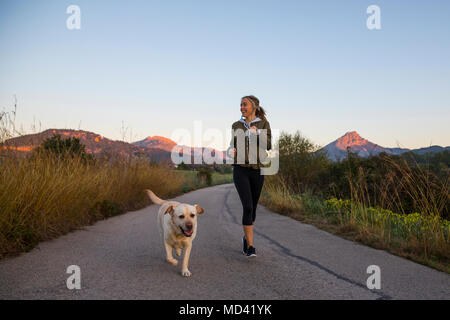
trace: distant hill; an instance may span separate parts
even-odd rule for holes
[[[381,146],[361,137],[356,131],[351,131],[346,133],[341,137],[325,146],[321,150],[327,151],[327,154],[330,159],[335,161],[343,159],[347,156],[347,148],[350,148],[350,152],[357,153],[361,157],[367,157],[371,155],[376,155],[382,152],[393,155],[399,155],[406,152],[411,152],[419,154],[432,153],[439,152],[445,150],[450,150],[450,147],[432,146],[418,149],[396,148],[387,148]]]
[[[172,151],[173,147],[177,145],[173,140],[160,136],[148,136],[148,137],[142,140],[134,142],[132,144],[139,147],[148,148],[157,148],[170,152]]]
[[[417,154],[435,153],[444,151],[445,150],[450,150],[450,146],[444,147],[435,145],[433,146],[422,148],[411,150],[413,152]]]
[[[225,151],[217,150],[213,148],[205,147],[193,147],[182,145],[177,145],[173,140],[160,136],[150,136],[142,140],[133,142],[134,145],[142,147],[151,148],[156,147],[169,152],[172,152],[174,147],[177,146],[179,147],[180,153],[179,151],[180,156],[184,154],[182,150],[183,147],[188,149],[191,153],[191,163],[194,163],[194,157],[200,157],[201,159],[203,153],[207,150],[211,153],[212,157],[218,152],[218,159],[223,162],[225,155]]]
[[[151,149],[141,147],[122,141],[114,141],[95,133],[82,130],[62,129],[49,129],[39,133],[20,136],[6,140],[3,146],[3,149],[9,149],[27,153],[31,151],[42,143],[46,139],[58,134],[64,139],[71,137],[79,138],[81,143],[85,146],[87,152],[97,156],[108,154],[115,155],[131,155],[144,154],[148,156],[153,160],[158,162],[165,159],[170,159],[170,155],[167,151],[156,148]]]

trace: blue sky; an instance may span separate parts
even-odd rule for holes
[[[0,0],[0,110],[10,110],[15,94],[18,100],[17,124],[22,125],[25,132],[31,133],[33,122],[38,128],[68,128],[92,131],[112,139],[121,139],[122,123],[128,128],[126,140],[136,141],[148,136],[159,135],[169,137],[177,127],[192,130],[194,121],[202,121],[204,129],[213,128],[225,131],[240,117],[239,105],[241,96],[254,94],[265,108],[272,128],[292,133],[298,130],[317,144],[325,145],[347,132],[356,130],[363,137],[383,146],[415,148],[433,144],[450,145],[450,34],[450,1],[365,0],[319,1],[256,0],[224,1],[126,1]],[[66,8],[73,3],[81,8],[81,30],[68,30]],[[367,7],[374,4],[381,8],[381,30],[367,30]],[[227,142],[202,144],[224,149]]]

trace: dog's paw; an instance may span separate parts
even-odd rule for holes
[[[192,274],[188,269],[184,269],[183,271],[182,269],[182,276],[186,277],[190,277]]]
[[[167,259],[168,262],[174,266],[176,266],[178,264],[178,260],[171,258],[173,259]]]
[[[181,248],[177,248],[176,250],[176,254],[177,256],[181,256]]]

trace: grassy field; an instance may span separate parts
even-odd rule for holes
[[[189,192],[189,191],[208,186],[206,180],[198,177],[198,172],[191,170],[175,170],[174,172],[178,175],[182,176],[183,182],[182,192]],[[216,172],[212,172],[212,181],[211,185],[216,185],[228,183],[233,183],[233,177],[232,173],[230,174],[223,174]]]
[[[63,159],[50,155],[41,154],[35,157],[19,158],[10,154],[2,153],[0,159],[0,258],[30,250],[39,242],[57,237],[98,220],[145,207],[151,203],[144,191],[149,188],[162,198],[171,198],[188,191],[208,186],[205,180],[197,176],[197,172],[174,170],[166,166],[153,164],[143,159],[117,159],[113,161],[90,161],[78,156]],[[212,185],[230,182],[231,176],[214,173],[212,177]]]

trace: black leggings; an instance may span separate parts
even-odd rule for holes
[[[249,167],[245,167],[238,165],[234,165],[233,173],[233,177],[234,183],[240,198],[243,208],[242,225],[252,225],[255,220],[256,214],[256,209],[263,185],[264,181],[264,175],[260,175],[260,169],[254,169]]]

